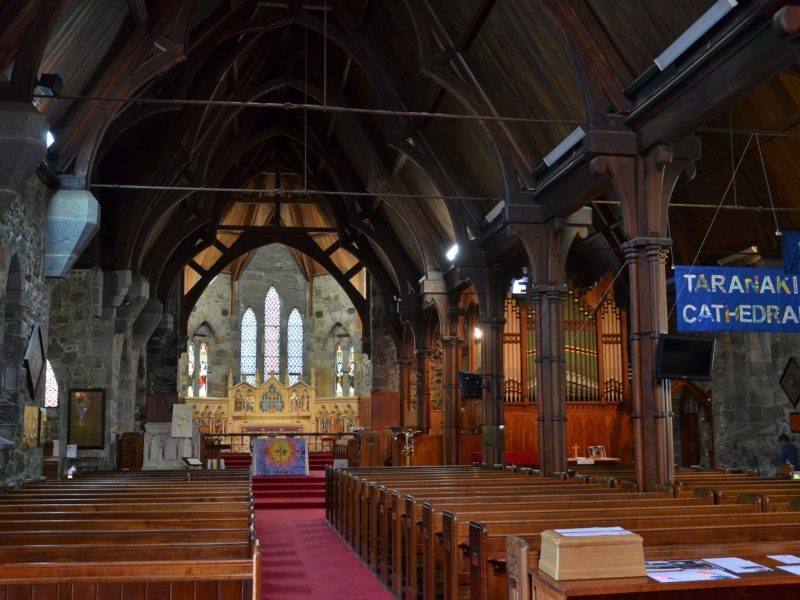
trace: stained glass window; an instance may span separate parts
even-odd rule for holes
[[[194,396],[194,385],[195,351],[195,347],[193,341],[189,340],[187,344],[187,353],[188,357],[187,372],[189,380],[189,385],[187,391],[187,396],[191,397]]]
[[[287,366],[289,374],[289,382],[291,386],[297,383],[302,376],[303,366],[303,319],[298,309],[296,307],[290,315],[287,324]]]
[[[241,374],[242,380],[255,386],[256,380],[257,332],[257,324],[254,311],[248,307],[243,316],[241,326]]]
[[[348,393],[349,397],[354,395],[355,377],[355,359],[354,348],[351,342],[348,349],[349,367],[348,374],[349,386]]]
[[[208,344],[204,341],[200,343],[199,350],[199,367],[198,371],[199,383],[199,390],[198,397],[206,397],[208,392],[208,383],[207,379],[208,371]]]
[[[279,378],[280,352],[280,297],[274,287],[270,287],[265,300],[265,322],[264,345],[264,379],[266,380],[273,371]]]
[[[46,361],[46,369],[45,373],[46,377],[45,382],[45,407],[58,407],[59,402],[58,393],[58,384],[53,370],[49,361]]]
[[[335,373],[335,396],[340,398],[343,394],[344,374],[344,362],[343,349],[341,343],[337,343],[335,347],[334,365]]]

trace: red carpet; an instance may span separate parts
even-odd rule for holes
[[[325,487],[324,470],[326,465],[332,465],[334,457],[330,454],[309,454],[309,476],[256,476],[252,478],[255,509],[312,509],[325,508]],[[228,454],[221,457],[225,459],[226,468],[249,468],[251,461],[250,454]]]
[[[324,520],[324,509],[309,509],[305,510],[256,510],[256,529],[262,548],[262,600],[390,600],[394,597],[389,593],[361,560],[357,557]]]

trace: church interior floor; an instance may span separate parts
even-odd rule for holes
[[[324,519],[324,509],[267,510],[257,509],[256,514],[257,534],[262,547],[262,600],[392,600],[392,596],[364,564],[340,538]]]

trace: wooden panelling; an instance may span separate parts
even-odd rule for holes
[[[400,412],[400,396],[399,392],[373,392],[365,403],[369,404],[371,412],[371,420],[370,429],[388,429],[399,426]],[[360,422],[366,427],[365,422]]]

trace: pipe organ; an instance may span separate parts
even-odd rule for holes
[[[630,397],[627,343],[627,319],[625,310],[617,306],[614,295],[612,274],[609,273],[588,290],[582,290],[569,281],[564,310],[566,377],[567,402],[622,402]],[[509,293],[506,302],[505,311],[506,323],[504,333],[505,402],[524,403],[536,401],[535,381],[536,377],[535,318],[533,309],[527,301],[527,296],[520,298]]]

